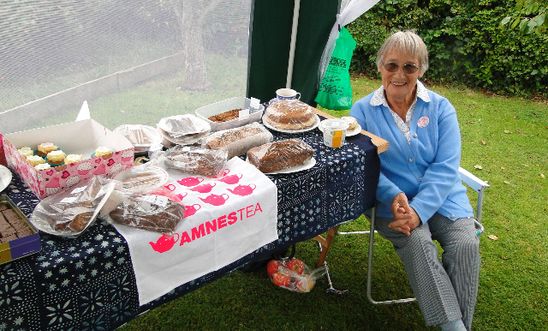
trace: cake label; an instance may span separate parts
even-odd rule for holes
[[[245,119],[249,118],[249,114],[250,114],[249,108],[245,108],[247,109],[243,109],[239,111],[239,120]]]

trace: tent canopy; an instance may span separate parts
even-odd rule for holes
[[[329,60],[331,46],[337,35],[336,26],[346,24],[359,15],[347,8],[363,8],[378,1],[358,0],[335,1],[331,0],[213,0],[206,2],[187,0],[135,0],[130,4],[113,0],[90,4],[59,0],[47,2],[34,1],[0,4],[0,103],[0,131],[5,133],[74,120],[83,101],[87,99],[92,117],[108,127],[135,123],[155,125],[160,117],[192,112],[198,107],[234,96],[253,96],[265,102],[274,97],[275,90],[288,84],[300,92],[302,101],[312,104],[318,87],[318,69]],[[340,6],[344,10],[337,15]]]

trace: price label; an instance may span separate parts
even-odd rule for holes
[[[247,119],[249,116],[250,112],[249,108],[245,108],[247,109],[243,109],[239,111],[239,118],[240,120],[245,119]]]

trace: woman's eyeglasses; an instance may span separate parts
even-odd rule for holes
[[[419,68],[416,64],[410,63],[406,63],[402,66],[404,73],[408,74],[412,74],[418,72]],[[400,66],[396,63],[392,62],[387,62],[389,63],[383,63],[383,66],[387,71],[392,72],[396,72],[399,70]]]

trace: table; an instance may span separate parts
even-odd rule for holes
[[[99,220],[77,239],[64,239],[41,233],[42,250],[38,253],[0,266],[0,329],[29,329],[33,330],[54,329],[113,329],[132,319],[139,314],[206,284],[257,259],[264,258],[292,244],[312,238],[346,221],[355,219],[367,209],[373,206],[380,168],[377,149],[369,137],[362,135],[349,138],[343,148],[331,149],[323,146],[321,133],[317,130],[298,135],[316,150],[317,165],[312,169],[299,173],[269,176],[278,187],[278,240],[216,271],[182,285],[158,299],[139,307],[137,290],[128,248],[124,239],[114,227],[104,221]],[[6,192],[18,205],[26,215],[30,215],[38,200],[15,175]],[[297,137],[293,135],[275,133],[275,140]]]

